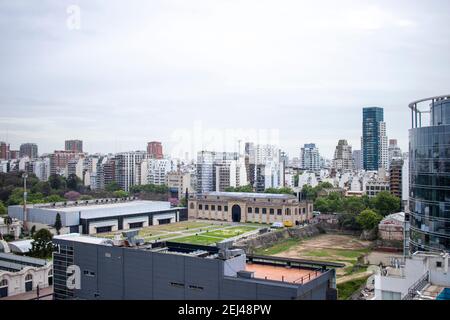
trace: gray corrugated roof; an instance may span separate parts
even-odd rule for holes
[[[0,270],[8,271],[13,272],[19,271],[23,269],[25,266],[18,264],[10,262],[0,260]]]
[[[21,256],[12,254],[4,253],[0,253],[0,261],[7,261],[19,264],[26,265],[30,265],[45,266],[47,263],[47,261],[43,259],[33,258],[34,257]]]

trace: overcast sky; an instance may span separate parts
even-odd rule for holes
[[[23,142],[38,142],[40,153],[64,148],[64,140],[71,138],[83,139],[86,152],[114,152],[144,149],[147,141],[160,140],[167,151],[183,153],[203,148],[217,148],[236,133],[266,135],[292,157],[297,156],[303,143],[315,142],[324,156],[331,158],[338,139],[347,139],[354,149],[360,149],[362,106],[379,106],[384,108],[388,137],[398,139],[402,148],[407,151],[410,116],[407,106],[414,99],[450,93],[450,0],[349,1],[251,0],[235,0],[67,1],[63,0],[43,1],[0,0],[0,140],[8,140],[14,150]]]

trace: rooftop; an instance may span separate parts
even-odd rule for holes
[[[283,266],[279,266],[263,264],[247,263],[246,266],[246,271],[253,272],[254,274],[254,278],[261,279],[286,282],[290,283],[301,284],[305,283],[321,275],[323,273],[319,270],[315,270],[299,268],[290,268]]]
[[[110,239],[95,237],[81,235],[78,233],[69,233],[71,234],[57,235],[53,237],[53,239],[58,239],[77,242],[93,244],[102,245],[113,245],[113,243]]]
[[[264,199],[268,198],[287,199],[295,199],[297,198],[293,195],[285,194],[281,194],[259,193],[255,193],[235,192],[208,192],[201,195],[208,196],[230,197],[239,198],[257,198]]]

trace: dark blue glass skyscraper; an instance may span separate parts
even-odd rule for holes
[[[409,189],[410,241],[409,246],[411,252],[420,251],[427,251],[450,252],[450,96],[441,96],[417,101],[410,104],[412,127],[409,132]],[[423,115],[429,118],[429,123],[425,123],[425,119],[421,119]],[[426,107],[421,110],[418,106],[425,103]]]
[[[379,123],[384,121],[383,108],[377,107],[368,107],[363,109],[363,132],[362,141],[363,163],[363,168],[366,170],[378,170],[379,166],[379,150],[380,144],[379,129]]]

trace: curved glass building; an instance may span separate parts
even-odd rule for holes
[[[450,251],[450,95],[419,100],[410,104],[412,127],[409,131],[409,155],[410,159],[409,168],[409,179],[410,195],[409,199],[410,219],[410,242],[409,246],[411,252],[420,251]],[[419,107],[425,104],[424,108]]]

